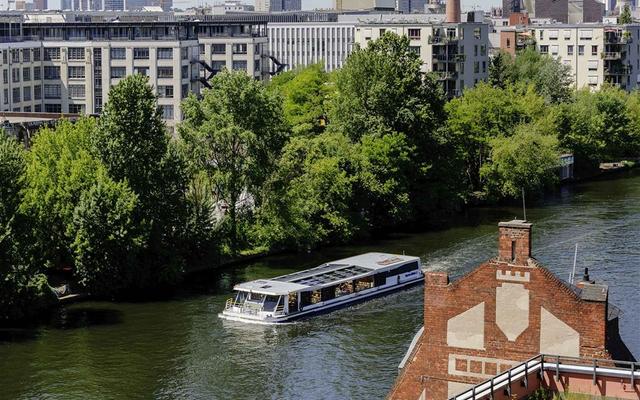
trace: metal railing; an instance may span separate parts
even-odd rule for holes
[[[485,381],[449,399],[450,400],[479,400],[487,398],[493,398],[493,393],[497,390],[504,389],[510,398],[512,383],[522,381],[525,388],[528,388],[529,375],[536,372],[541,376],[544,371],[553,371],[557,380],[562,372],[570,372],[586,374],[591,374],[594,386],[597,382],[597,376],[611,376],[629,379],[632,388],[636,379],[640,379],[640,363],[635,362],[600,359],[596,359],[540,354]]]

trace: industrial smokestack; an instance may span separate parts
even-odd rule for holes
[[[461,11],[460,0],[447,0],[446,7],[446,22],[451,23],[459,23],[460,21]]]

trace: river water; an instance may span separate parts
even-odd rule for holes
[[[274,276],[313,266],[325,261],[373,250],[420,255],[427,268],[447,270],[454,279],[497,253],[497,222],[523,215],[520,208],[477,209],[455,227],[440,231],[396,236],[390,239],[362,245],[327,249],[310,254],[273,257],[201,277],[170,300],[156,302],[126,303],[91,302],[76,304],[59,311],[49,323],[36,329],[0,331],[0,399],[139,399],[381,399],[386,395],[397,374],[397,367],[422,319],[422,287],[417,287],[355,306],[286,326],[255,326],[219,320],[216,315],[222,308],[235,282]],[[534,256],[563,279],[567,279],[572,265],[575,243],[579,245],[578,268],[589,267],[592,278],[610,285],[610,301],[622,309],[621,335],[636,357],[640,356],[640,265],[640,175],[636,171],[613,180],[585,183],[564,188],[556,195],[528,208],[526,217],[534,223]]]

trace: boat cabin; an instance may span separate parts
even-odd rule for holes
[[[224,312],[219,316],[228,319],[270,322],[280,322],[311,313],[345,304],[403,287],[422,280],[421,264],[418,257],[380,253],[367,253],[360,255],[327,263],[314,268],[269,279],[256,280],[239,284],[234,287],[236,294],[234,298],[228,300]]]

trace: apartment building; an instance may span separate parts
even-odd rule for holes
[[[209,18],[204,21],[163,21],[158,18],[154,21],[144,20],[114,23],[100,20],[94,15],[90,18],[69,18],[63,23],[8,21],[0,24],[0,43],[2,79],[0,94],[0,110],[7,111],[64,113],[100,113],[103,105],[108,99],[109,88],[124,77],[133,74],[147,75],[158,96],[158,103],[169,126],[181,120],[180,101],[190,93],[199,93],[202,87],[208,85],[207,78],[224,68],[242,70],[259,79],[263,79],[262,47],[266,45],[266,21],[248,21],[237,18]]]
[[[273,12],[292,11],[301,10],[301,0],[255,0],[255,10],[259,12]]]
[[[583,24],[572,25],[565,24],[554,24],[556,25],[530,26],[531,35],[535,40],[537,50],[541,53],[556,58],[562,63],[571,67],[572,77],[576,88],[589,87],[593,89],[598,89],[605,83],[614,84],[625,90],[638,89],[640,82],[640,24],[625,25]]]
[[[386,32],[392,32],[409,37],[411,50],[418,54],[423,62],[422,71],[426,73],[431,72],[436,73],[447,95],[451,97],[460,95],[465,88],[473,87],[477,83],[488,78],[489,59],[488,54],[489,47],[488,32],[489,26],[483,23],[465,22],[455,23],[433,22],[412,22],[408,19],[403,21],[377,23],[373,21],[356,24],[355,41],[360,47],[365,47],[369,41],[377,39]]]

